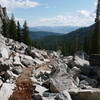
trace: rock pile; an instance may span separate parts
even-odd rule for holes
[[[100,89],[100,67],[98,66],[91,66],[88,61],[84,59],[85,58],[79,55],[64,57],[58,52],[42,50],[39,50],[33,47],[29,48],[26,44],[20,43],[11,39],[6,38],[1,35],[0,36],[0,84],[0,99],[5,100],[12,100],[11,97],[14,93],[14,97],[16,97],[17,98],[17,94],[20,92],[16,91],[14,91],[18,88],[19,84],[19,81],[17,84],[17,80],[22,81],[21,77],[19,76],[23,76],[23,72],[25,77],[22,79],[27,80],[25,79],[31,80],[32,87],[30,88],[32,89],[31,98],[34,100],[100,100],[100,95],[99,97],[100,92],[99,87]],[[30,68],[32,73],[26,79],[27,73],[27,68]],[[23,86],[27,86],[26,82],[24,80]],[[19,98],[23,99],[22,95],[19,95],[22,97],[18,97]],[[28,92],[23,91],[26,93]]]

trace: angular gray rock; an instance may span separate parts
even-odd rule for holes
[[[20,66],[15,66],[17,67],[13,67],[12,72],[17,75],[21,74],[23,70],[24,69]]]
[[[90,66],[88,65],[90,65],[89,61],[88,61],[77,56],[75,56],[74,59],[74,65],[78,67]]]
[[[72,100],[70,94],[65,90],[61,92],[55,97],[55,100]]]
[[[32,57],[25,55],[20,55],[21,60],[20,58],[22,64],[26,67],[31,67],[35,65],[35,63]]]

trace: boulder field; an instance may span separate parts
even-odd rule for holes
[[[3,37],[0,33],[0,100],[100,100],[100,67],[95,65],[91,65],[88,60],[85,60],[89,58],[87,58],[78,53],[73,56],[67,56],[65,57],[59,52],[44,50],[40,50],[33,47],[29,47],[23,43],[20,43],[11,39],[10,39]]]

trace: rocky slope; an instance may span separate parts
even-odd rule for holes
[[[3,37],[0,33],[0,100],[100,100],[100,67],[98,66],[91,66],[88,61],[84,59],[82,54],[77,53],[75,56],[71,56],[65,57],[59,52],[40,50],[39,50],[33,47],[30,48],[26,45],[10,39]]]

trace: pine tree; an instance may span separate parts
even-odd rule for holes
[[[80,42],[78,34],[77,36],[76,34],[75,39],[73,42],[74,46],[73,44],[74,48],[73,49],[74,53],[78,51],[80,51],[81,47],[80,46]]]
[[[91,44],[91,53],[94,54],[99,54],[100,52],[100,21],[97,21],[95,24],[95,29],[93,35],[92,33]]]
[[[91,53],[94,54],[100,54],[100,0],[98,0],[97,10],[96,15],[95,26],[94,33],[92,35],[91,42],[92,40],[91,45]]]
[[[84,51],[89,54],[89,42],[88,37],[86,37],[84,38],[83,47],[83,51]]]
[[[8,33],[10,37],[11,38],[15,40],[17,40],[17,33],[16,24],[15,20],[14,15],[12,15],[9,25]]]
[[[23,41],[21,41],[28,45],[31,45],[31,40],[29,36],[29,29],[27,25],[27,22],[25,20],[22,31],[23,36],[21,37],[23,37]]]
[[[17,23],[17,41],[21,42],[21,27],[19,21]]]

